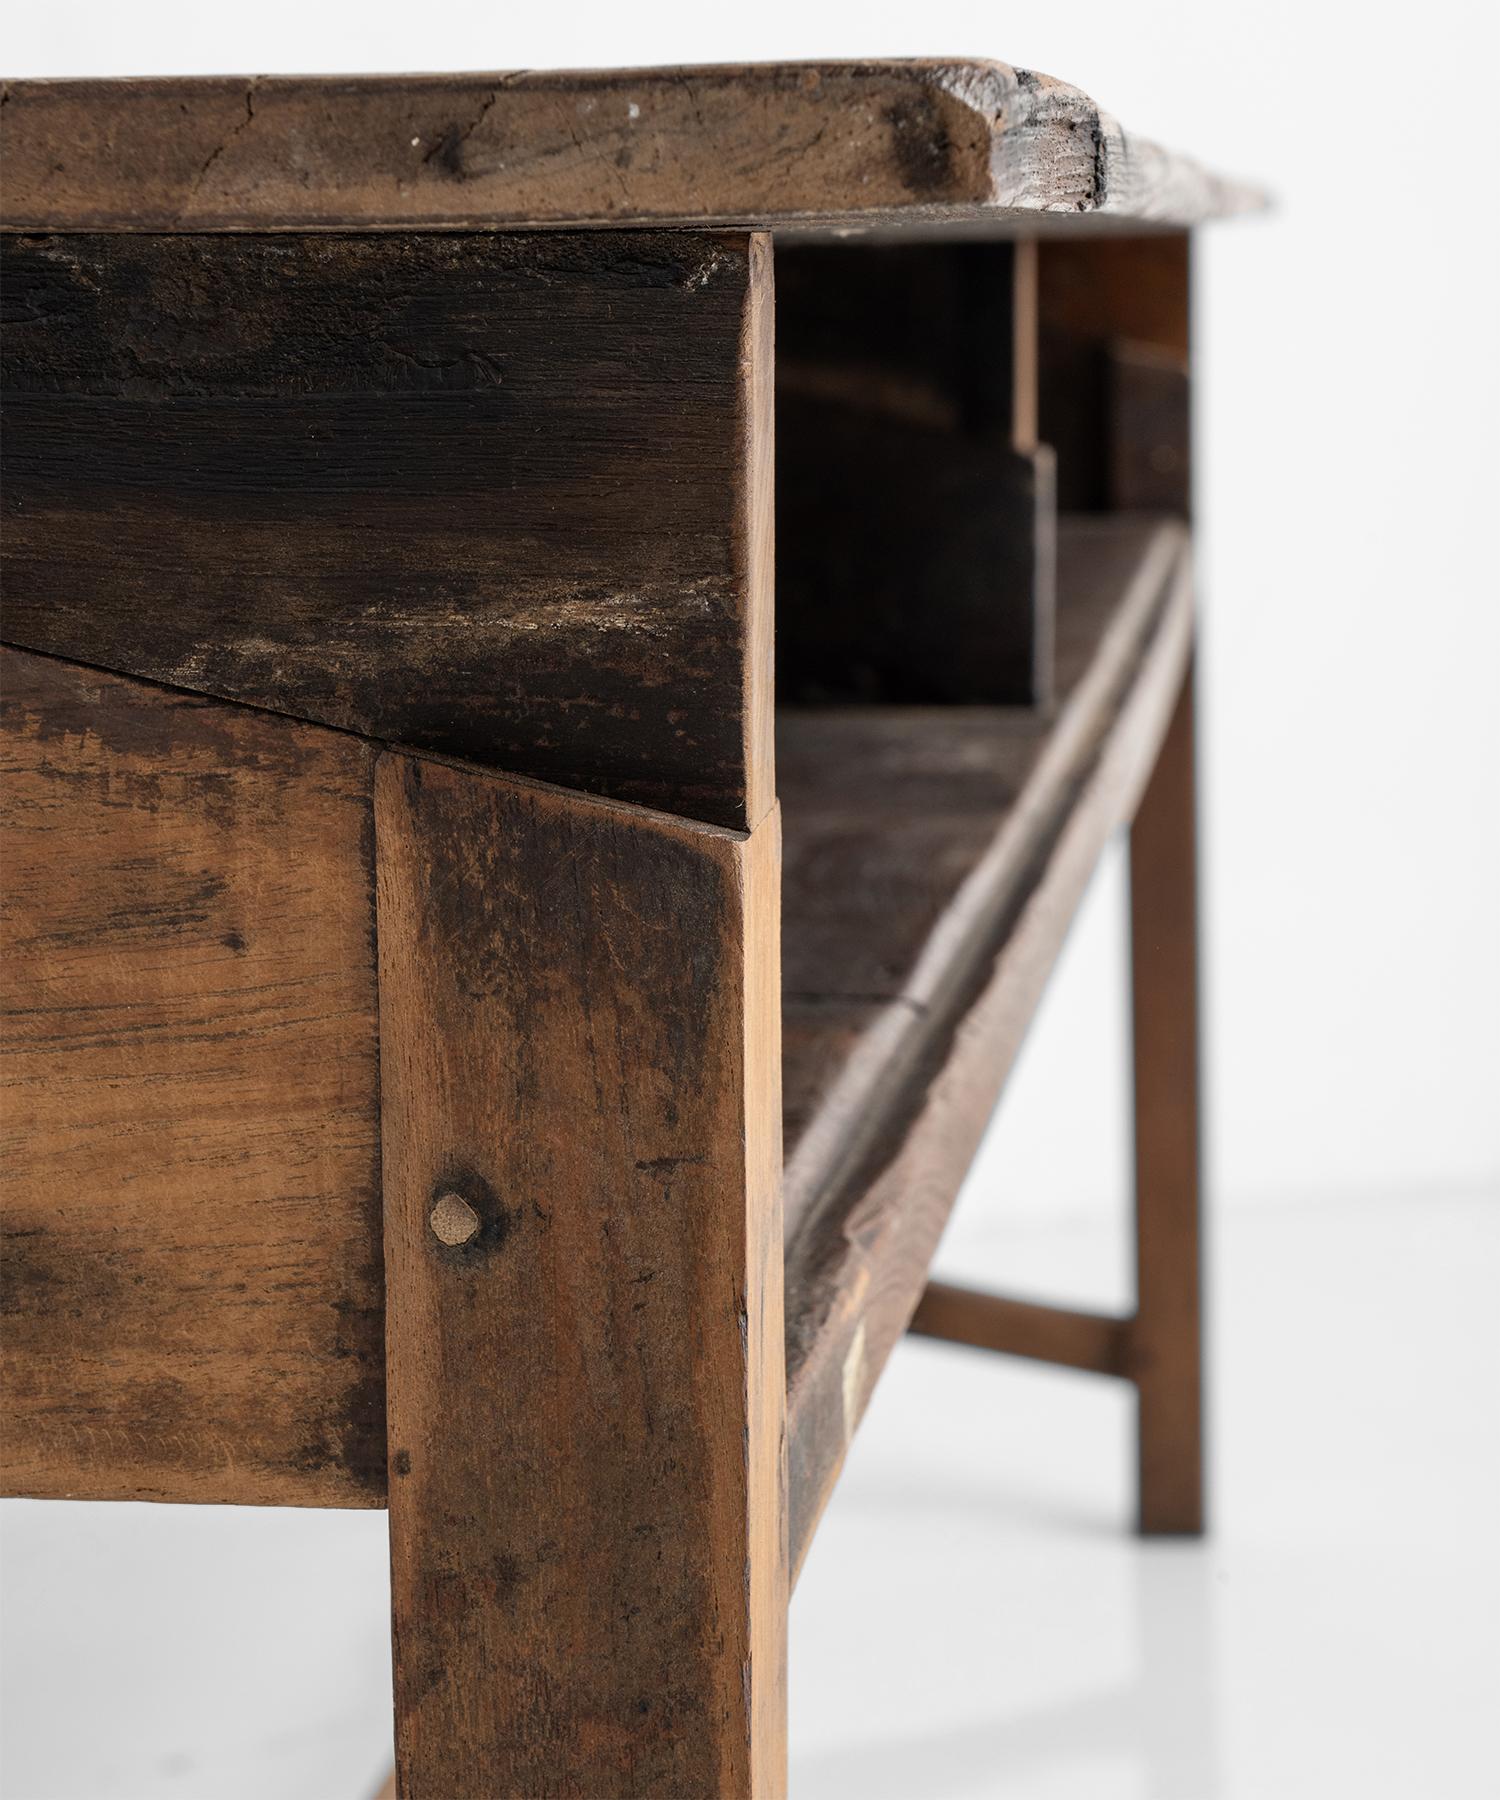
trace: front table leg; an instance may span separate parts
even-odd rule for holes
[[[404,1800],[508,1800],[534,1797],[772,1800],[785,1790],[786,1558],[779,1063],[779,821],[774,811],[748,835],[682,821],[566,791],[389,753],[377,777],[378,896],[397,1771]]]

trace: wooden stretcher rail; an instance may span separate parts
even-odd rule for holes
[[[1097,519],[1065,531],[1059,577],[1059,638],[1064,697],[1055,719],[1041,730],[1003,709],[985,709],[956,727],[1021,735],[1018,786],[982,850],[929,924],[913,963],[876,1000],[799,991],[793,983],[819,963],[819,922],[798,885],[812,851],[797,835],[817,828],[799,813],[797,773],[830,765],[818,756],[788,758],[781,783],[788,853],[784,920],[787,1040],[786,1283],[791,1560],[798,1568],[879,1372],[918,1304],[937,1242],[1099,853],[1111,832],[1131,817],[1154,762],[1187,667],[1193,621],[1186,534],[1178,525]],[[906,867],[913,838],[882,815],[880,770],[865,767],[871,819],[861,841]],[[848,869],[828,881],[835,908],[853,878]],[[857,966],[833,970],[852,991],[861,972]],[[817,723],[783,720],[783,739]],[[865,869],[864,888],[880,893],[879,870]],[[959,821],[971,847],[974,821]]]
[[[909,1328],[915,1334],[1090,1372],[1124,1377],[1129,1375],[1132,1320],[1024,1301],[938,1282],[928,1282]]]

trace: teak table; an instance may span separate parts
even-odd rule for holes
[[[6,1492],[36,1496],[390,1508],[398,1791],[414,1800],[779,1795],[784,1789],[787,1595],[876,1378],[905,1329],[1124,1377],[1138,1390],[1142,1530],[1201,1529],[1191,595],[1188,559],[1188,228],[1255,198],[1130,137],[1074,88],[995,63],[950,61],[416,78],[19,82],[5,94],[5,328]],[[1102,844],[1130,820],[1139,1308],[1101,1318],[923,1283],[938,1237]]]

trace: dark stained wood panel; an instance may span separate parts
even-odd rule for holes
[[[1051,688],[1055,508],[1050,451],[1025,453],[811,396],[788,395],[778,405],[778,691],[794,702],[1043,702]]]
[[[782,702],[1046,702],[1051,693],[1056,513],[1050,453],[1033,442],[1031,295],[1035,247],[995,242],[951,243],[907,240],[871,245],[855,242],[784,247],[777,254],[777,692]]]
[[[7,637],[22,646],[734,826],[751,824],[769,807],[769,252],[746,235],[407,235],[378,237],[23,237],[7,242],[4,264],[4,561]]]
[[[1004,230],[1079,229],[1121,221],[1182,226],[1263,204],[1259,195],[1131,135],[1080,90],[1041,74],[982,59],[908,60],[417,76],[216,78],[11,82],[0,111],[7,171],[5,218],[11,225],[51,229],[480,228],[656,222],[818,228],[849,224]]]
[[[1192,613],[1183,530],[1173,525],[1099,519],[1064,531],[1059,615],[1063,698],[1051,722],[1005,709],[849,711],[783,718],[781,786],[787,824],[784,929],[788,1067],[785,1084],[798,1110],[786,1157],[788,1410],[792,1563],[798,1567],[881,1366],[918,1305],[932,1254],[1098,855],[1110,832],[1131,814],[1165,731],[1189,651]]]
[[[1014,383],[1022,322],[1018,317],[1018,289],[1029,282],[1035,259],[1032,247],[1005,242],[934,240],[919,236],[871,242],[856,236],[832,242],[788,243],[777,247],[777,397],[811,394],[922,425],[984,436],[1008,445],[1017,439],[1018,405]]]
[[[774,811],[749,838],[530,784],[390,754],[378,768],[382,1056],[398,1770],[407,1800],[505,1795],[771,1799],[784,1792],[785,1531],[777,1005],[777,819]]]
[[[0,1178],[4,1491],[44,1497],[367,1506],[385,1502],[385,1428],[370,746],[344,736],[23,653],[4,652],[0,869],[3,880],[3,1174]]]

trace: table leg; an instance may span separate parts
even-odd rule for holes
[[[779,816],[744,835],[481,772],[388,753],[376,777],[390,1482],[398,1787],[403,1800],[508,1800],[522,1796],[776,1800],[785,1790],[786,1555],[779,1055]]]
[[[1138,1390],[1139,1527],[1146,1535],[1197,1534],[1204,1529],[1200,1289],[1200,1181],[1193,671],[1190,665],[1157,762],[1130,831],[1130,881],[1138,1314],[1132,1330],[1131,1370]]]

